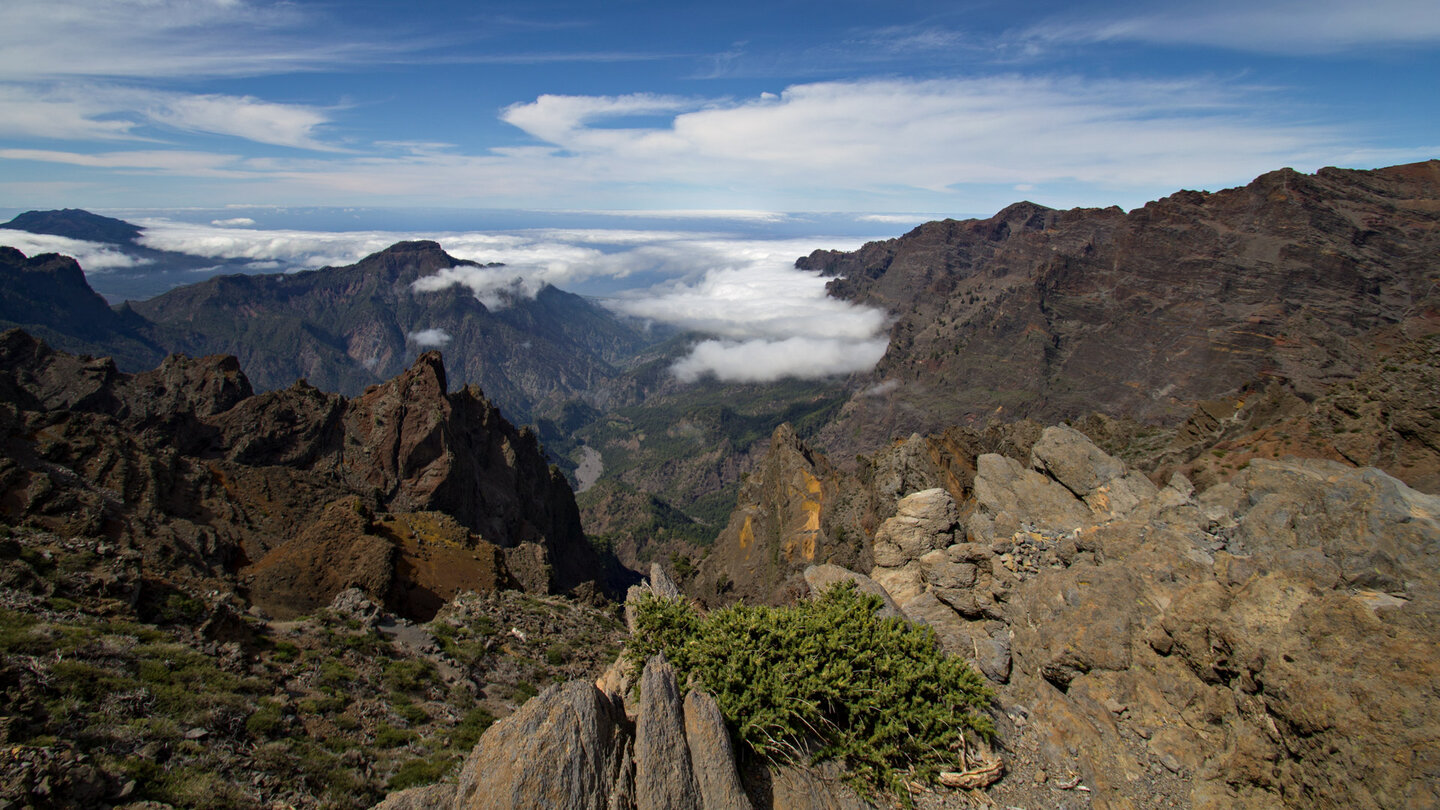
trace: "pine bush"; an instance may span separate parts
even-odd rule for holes
[[[627,661],[638,670],[652,655],[663,652],[681,680],[701,686],[715,697],[736,739],[753,753],[773,761],[839,759],[858,788],[868,793],[878,789],[904,797],[906,780],[934,781],[940,772],[960,767],[966,733],[990,741],[995,727],[984,711],[995,698],[980,676],[961,659],[943,654],[931,629],[896,618],[880,618],[876,613],[882,602],[846,582],[831,587],[812,600],[781,608],[736,605],[703,615],[683,600],[666,600],[647,593],[638,603],[636,630],[626,650]]]

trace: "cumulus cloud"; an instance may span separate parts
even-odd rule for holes
[[[786,377],[811,379],[870,370],[883,356],[887,346],[886,339],[853,340],[801,337],[792,337],[780,340],[757,339],[745,341],[707,340],[696,345],[690,354],[673,364],[672,371],[681,382],[693,382],[708,375],[727,382],[767,382]]]
[[[645,179],[667,172],[702,182],[753,171],[760,178],[808,179],[811,184],[877,188],[898,185],[940,191],[959,183],[1006,183],[1074,179],[1123,185],[1175,178],[1177,164],[1231,163],[1246,155],[1268,166],[1326,138],[1321,130],[1268,123],[1257,115],[1245,120],[1243,99],[1258,113],[1253,89],[1206,81],[1088,80],[1046,77],[1003,76],[974,79],[886,79],[795,84],[778,96],[675,112],[669,127],[596,126],[603,111],[625,108],[609,97],[547,97],[508,109],[504,119],[573,157],[562,161],[583,172],[600,170],[609,161],[625,161]]]
[[[609,307],[623,313],[713,335],[719,339],[703,340],[672,366],[672,374],[687,383],[708,375],[724,381],[747,382],[771,381],[784,377],[817,378],[868,370],[885,354],[887,318],[881,310],[858,306],[827,296],[825,278],[816,273],[794,269],[794,258],[817,246],[812,242],[781,240],[712,244],[701,240],[686,246],[713,262],[697,276],[681,278],[605,302]],[[833,247],[856,247],[843,244],[830,240]]]
[[[13,247],[30,256],[46,253],[59,253],[76,259],[86,274],[101,273],[140,266],[151,263],[149,259],[140,259],[124,254],[111,245],[46,234],[35,234],[20,230],[0,229],[0,244]]]
[[[452,336],[443,329],[435,328],[430,328],[407,333],[408,340],[423,348],[441,348],[453,340]]]
[[[699,200],[718,208],[751,208],[759,200],[778,210],[893,210],[897,203],[934,210],[994,211],[1015,200],[1015,185],[1035,186],[1037,201],[1052,205],[1140,204],[1179,187],[1216,188],[1243,183],[1280,165],[1304,169],[1424,158],[1425,151],[1367,149],[1351,123],[1316,121],[1314,111],[1296,110],[1280,88],[1263,88],[1211,77],[1177,80],[1004,75],[930,80],[874,79],[796,84],[770,97],[694,101],[652,97],[546,96],[507,108],[503,119],[533,136],[535,143],[472,154],[441,152],[376,155],[362,160],[287,161],[269,166],[278,187],[339,196],[386,195],[399,200],[423,188],[429,197],[500,207],[615,208],[632,199],[689,210]]]
[[[467,287],[479,301],[492,310],[504,308],[519,298],[533,298],[544,285],[543,281],[534,277],[526,278],[507,268],[456,266],[443,269],[433,275],[422,278],[413,283],[412,288],[418,293],[433,292],[456,286]]]
[[[237,217],[235,218],[217,219],[211,221],[211,224],[220,227],[251,227],[257,224],[255,220],[248,217]]]

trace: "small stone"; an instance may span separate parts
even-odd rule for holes
[[[185,733],[184,738],[188,740],[198,740],[208,736],[209,732],[203,728],[196,727],[189,730]]]
[[[1182,770],[1182,765],[1178,759],[1172,754],[1166,753],[1159,757],[1160,762],[1167,770],[1177,774]]]
[[[1044,770],[1040,770],[1035,773],[1034,778],[1034,782],[1038,784],[1043,784],[1048,778],[1046,773]]]

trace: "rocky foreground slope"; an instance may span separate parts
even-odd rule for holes
[[[486,726],[555,681],[599,672],[618,650],[622,626],[614,614],[558,592],[593,598],[605,569],[581,533],[575,502],[562,475],[547,463],[532,432],[514,429],[473,386],[449,394],[439,355],[422,354],[405,373],[350,400],[303,384],[256,396],[233,357],[170,358],[152,372],[121,374],[112,361],[59,353],[17,329],[0,334],[0,750],[0,806],[50,808],[114,806],[147,801],[178,807],[368,807],[388,789],[429,782],[453,768]]]
[[[824,458],[778,432],[764,475],[776,484],[758,501],[743,504],[691,587],[711,602],[740,596],[781,601],[802,593],[816,570],[844,560],[881,585],[904,615],[935,627],[944,648],[973,662],[1001,690],[1001,736],[1009,774],[992,789],[992,798],[1006,806],[1185,807],[1425,807],[1440,803],[1440,695],[1440,497],[1419,492],[1381,471],[1316,458],[1249,458],[1202,491],[1178,473],[1159,486],[1070,427],[1033,428],[1023,423],[978,434],[963,431],[900,443],[870,460],[864,486],[825,474]],[[844,518],[863,495],[862,521],[878,521],[863,554],[814,530],[814,515]]]

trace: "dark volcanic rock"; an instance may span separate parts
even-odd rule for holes
[[[0,329],[21,327],[65,350],[78,353],[113,356],[128,371],[151,367],[166,355],[156,337],[154,325],[130,309],[112,310],[103,298],[92,289],[79,265],[71,258],[54,254],[44,254],[29,258],[14,248],[0,246]]]
[[[46,211],[28,211],[16,216],[9,222],[0,224],[0,228],[20,230],[40,234],[48,234],[88,241],[121,245],[133,245],[142,232],[139,227],[125,221],[92,213],[81,209],[62,209]]]
[[[1213,193],[1181,192],[1127,213],[1114,208],[1050,211],[1023,203],[985,220],[932,222],[896,240],[868,244],[854,253],[816,252],[797,265],[836,276],[831,292],[850,300],[884,307],[895,316],[889,350],[864,388],[884,379],[897,385],[885,396],[856,396],[842,419],[824,433],[820,445],[841,458],[896,435],[1026,415],[1053,421],[1097,410],[1152,422],[1182,419],[1198,401],[1220,398],[1257,379],[1282,379],[1307,400],[1363,372],[1385,347],[1376,334],[1390,328],[1414,338],[1435,331],[1436,298],[1429,276],[1440,241],[1440,160],[1373,171],[1324,170],[1309,176],[1286,169],[1264,175],[1245,187]]]
[[[412,615],[432,613],[460,588],[506,587],[512,583],[498,548],[535,548],[545,557],[545,574],[530,585],[539,590],[567,590],[598,575],[598,559],[582,533],[572,494],[528,431],[515,429],[473,386],[449,395],[439,353],[425,354],[408,372],[352,401],[302,385],[256,397],[233,357],[169,358],[156,370],[132,375],[119,372],[109,360],[90,360],[55,352],[20,331],[0,334],[0,393],[5,397],[5,454],[0,463],[0,513],[8,523],[28,522],[50,530],[109,535],[136,546],[157,578],[198,578],[223,588],[242,586],[271,612],[288,615],[324,605],[338,592],[354,585]]]

